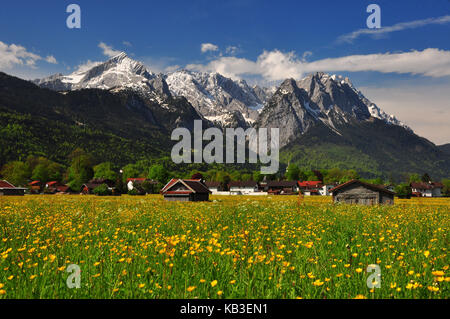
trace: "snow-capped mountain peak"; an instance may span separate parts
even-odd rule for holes
[[[232,123],[240,122],[247,123],[248,127],[256,120],[266,98],[264,91],[258,93],[243,80],[233,80],[223,76],[218,72],[210,73],[198,72],[187,70],[182,70],[170,73],[165,78],[172,94],[178,96],[183,96],[206,118],[222,126],[228,126]],[[239,118],[235,117],[240,114]]]

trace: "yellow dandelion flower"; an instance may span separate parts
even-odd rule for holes
[[[217,294],[219,296],[221,296],[223,293],[223,291],[218,291]]]
[[[191,292],[196,289],[196,286],[189,286],[187,289],[188,292]]]
[[[442,271],[436,271],[432,272],[433,276],[444,276],[445,273]]]
[[[211,282],[211,286],[214,287],[216,286],[218,282],[216,281],[218,280],[215,280]]]

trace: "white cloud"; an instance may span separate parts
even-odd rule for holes
[[[239,79],[244,76],[257,76],[261,77],[263,81],[279,81],[288,78],[300,79],[305,73],[320,71],[328,72],[335,71],[346,71],[350,72],[367,71],[374,71],[384,73],[417,74],[433,77],[439,77],[450,76],[450,51],[442,50],[433,48],[429,48],[422,51],[415,51],[395,53],[382,53],[363,55],[354,55],[336,58],[328,58],[311,62],[307,62],[304,57],[300,58],[293,52],[284,53],[278,50],[268,51],[264,51],[255,62],[244,58],[230,57],[220,57],[211,61],[207,65],[199,64],[191,64],[186,66],[187,69],[208,72],[218,72],[228,77]]]
[[[100,48],[103,50],[103,54],[108,57],[113,57],[121,53],[121,51],[115,50],[114,50],[112,46],[110,46],[103,42],[100,42],[98,46]]]
[[[56,64],[57,62],[53,56],[49,56],[46,58],[41,57],[41,56],[34,53],[30,52],[24,47],[20,45],[12,44],[9,45],[1,41],[0,42],[0,69],[11,69],[16,66],[25,66],[35,68],[36,62],[42,60],[46,61],[49,63]]]
[[[227,54],[234,55],[239,51],[239,48],[235,46],[229,46],[225,49],[227,50],[225,51]]]
[[[378,36],[389,33],[402,30],[418,28],[424,26],[434,24],[443,24],[450,23],[450,15],[446,15],[441,17],[418,20],[407,22],[398,23],[394,25],[380,28],[378,29],[360,29],[352,32],[348,34],[343,35],[338,38],[338,42],[351,42],[360,36],[365,35],[369,35]]]
[[[132,47],[133,45],[128,41],[123,41],[122,44],[128,47]]]
[[[81,64],[76,67],[75,68],[76,71],[74,72],[83,72],[88,70],[102,63],[103,62],[97,62],[89,60]]]
[[[45,59],[46,62],[53,64],[58,64],[57,60],[56,59],[53,55],[49,55],[51,56],[47,56]]]
[[[219,47],[218,46],[211,43],[205,43],[201,44],[201,52],[204,53],[208,52],[209,51],[218,51]]]

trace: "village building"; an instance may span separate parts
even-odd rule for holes
[[[386,189],[386,188],[371,184],[366,183],[358,180],[351,180],[332,189],[330,191],[332,194],[334,203],[358,204],[367,205],[374,205],[383,204],[392,205],[394,202],[394,197],[395,193]]]
[[[420,197],[441,197],[442,195],[443,184],[438,182],[426,182],[414,183],[414,182],[410,184],[412,193],[413,196]]]
[[[304,181],[298,183],[300,189],[305,196],[312,196],[314,195],[327,196],[331,195],[330,190],[336,185],[327,185],[325,184],[321,181]]]
[[[7,181],[3,180],[0,180],[0,196],[22,196],[25,194],[26,188],[16,187],[12,184]]]
[[[299,191],[298,182],[296,181],[268,181],[266,186],[268,194],[273,195],[291,195]]]
[[[114,181],[106,179],[92,179],[87,183],[83,184],[81,188],[81,193],[85,195],[92,194],[93,194],[94,189],[102,185],[102,184],[106,184],[107,185],[109,190],[113,193],[115,192],[115,185]]]
[[[230,182],[229,183],[229,190],[231,195],[247,195],[253,193],[258,192],[258,182],[254,181],[232,181]]]
[[[205,184],[212,193],[214,196],[214,194],[218,194],[222,189],[221,188],[221,184],[220,182],[210,181],[206,181]]]
[[[60,194],[65,194],[70,192],[70,187],[61,183],[57,181],[50,181],[45,184],[45,191],[46,193],[55,194],[59,193]]]
[[[154,186],[158,184],[158,181],[152,180],[153,179],[141,178],[128,178],[127,181],[127,187],[128,191],[131,191],[136,188],[138,191],[142,191],[141,185],[146,182],[149,183]]]
[[[40,181],[33,181],[28,184],[28,185],[32,194],[38,194],[42,192],[43,187],[43,183]]]
[[[172,179],[162,188],[161,193],[166,201],[209,201],[209,195],[211,192],[201,179]]]

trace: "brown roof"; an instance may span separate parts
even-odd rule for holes
[[[358,180],[354,179],[342,184],[335,187],[330,190],[330,192],[334,193],[335,191],[339,190],[348,186],[356,183],[364,186],[375,191],[378,191],[394,195],[395,193],[390,191],[383,187],[378,186],[373,184],[371,184]]]
[[[230,181],[229,184],[230,187],[254,187],[258,185],[259,184],[255,181]]]
[[[268,181],[267,186],[270,187],[292,187],[297,186],[297,181]]]
[[[211,187],[216,188],[214,187],[218,187],[222,184],[220,182],[212,181],[206,181],[205,184],[207,187]]]
[[[15,188],[15,186],[8,182],[4,180],[0,180],[0,188]]]
[[[429,183],[423,182],[416,183],[414,182],[410,184],[411,188],[420,189],[430,189],[439,188],[443,188],[443,184],[438,182],[433,182]]]

